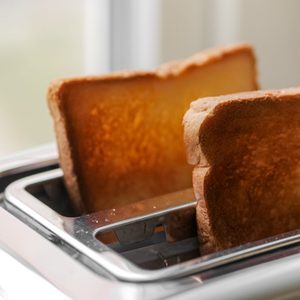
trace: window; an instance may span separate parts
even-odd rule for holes
[[[22,149],[54,141],[54,132],[46,103],[46,94],[48,85],[53,79],[88,74],[98,74],[121,69],[147,69],[152,68],[165,61],[186,57],[204,48],[242,41],[251,42],[255,47],[259,60],[260,80],[263,88],[281,88],[300,84],[300,65],[299,54],[300,48],[300,20],[298,16],[300,5],[298,0],[247,1],[243,0],[126,0],[85,0],[81,1],[63,0],[13,0],[1,0],[0,5],[0,139],[0,156]]]
[[[53,140],[53,130],[46,103],[46,93],[49,82],[55,78],[82,74],[84,69],[83,55],[84,4],[78,1],[75,6],[73,0],[50,0],[46,1],[32,0],[20,0],[10,1],[0,1],[0,52],[0,108],[0,155],[7,154],[14,151],[40,144],[46,143]]]

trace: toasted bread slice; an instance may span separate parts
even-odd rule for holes
[[[293,88],[284,90],[270,91],[260,91],[200,99],[192,103],[184,118],[185,136],[185,141],[189,163],[196,166],[193,172],[193,181],[194,191],[198,200],[197,209],[197,225],[203,253],[221,250],[296,229],[300,229],[300,88]]]
[[[251,47],[243,44],[206,51],[184,61],[165,65],[153,72],[122,72],[106,76],[69,79],[54,82],[50,87],[48,95],[49,106],[54,120],[61,163],[67,188],[77,211],[93,211],[112,208],[140,200],[192,187],[191,172],[192,168],[186,162],[183,138],[182,118],[191,101],[204,96],[225,94],[257,89],[255,61]]]

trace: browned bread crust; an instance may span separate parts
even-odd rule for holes
[[[300,87],[283,90],[252,92],[200,99],[192,103],[184,118],[185,134],[185,141],[189,163],[196,166],[193,173],[193,183],[196,196],[198,200],[197,211],[198,232],[203,245],[202,249],[204,253],[221,250],[296,229],[300,228],[300,93]]]
[[[201,96],[216,95],[257,89],[255,61],[251,47],[244,44],[239,45],[206,51],[184,61],[164,65],[153,72],[122,72],[104,76],[66,79],[54,82],[49,88],[48,102],[54,121],[61,163],[67,188],[75,206],[78,211],[93,211],[121,206],[129,203],[191,187],[191,167],[186,164],[184,147],[182,139],[183,131],[181,124],[182,118],[191,101]]]

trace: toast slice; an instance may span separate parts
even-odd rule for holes
[[[48,95],[48,102],[54,121],[60,156],[60,161],[69,194],[77,210],[90,212],[117,207],[141,200],[192,187],[191,168],[186,162],[183,138],[182,118],[191,101],[200,97],[252,90],[257,89],[255,59],[251,47],[243,44],[233,46],[205,51],[184,61],[165,65],[152,72],[122,72],[104,76],[67,79],[54,82],[50,87]]]
[[[283,90],[252,92],[200,99],[192,103],[184,118],[185,140],[188,162],[195,166],[193,173],[193,181],[194,191],[198,202],[196,211],[198,234],[202,245],[201,249],[203,253],[207,253],[228,248],[300,228],[300,87]]]

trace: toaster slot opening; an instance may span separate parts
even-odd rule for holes
[[[200,256],[198,240],[196,236],[196,230],[187,230],[187,228],[191,228],[195,229],[195,211],[189,208],[176,211],[166,211],[163,215],[157,216],[150,215],[145,219],[141,221],[135,221],[120,225],[116,224],[111,226],[106,230],[98,230],[96,236],[97,239],[133,263],[145,269],[155,270],[168,267]],[[181,221],[183,230],[177,235],[174,234],[174,227],[180,228],[179,220]],[[190,210],[189,214],[186,210]]]
[[[75,217],[79,216],[72,207],[67,191],[62,178],[56,178],[39,183],[31,184],[26,187],[26,191],[28,192],[40,201],[61,215],[67,217]]]

